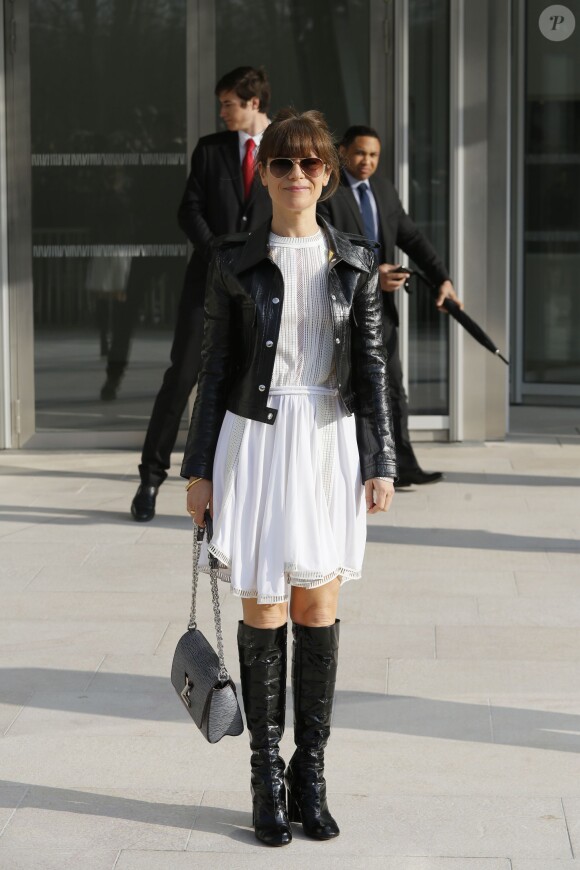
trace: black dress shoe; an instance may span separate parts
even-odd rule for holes
[[[433,484],[443,479],[443,474],[440,472],[426,472],[419,468],[402,472],[394,483],[395,489],[405,488],[414,485]]]
[[[139,522],[144,522],[152,520],[155,515],[155,506],[158,490],[158,486],[141,484],[138,489],[131,505],[131,513],[135,520]]]
[[[116,379],[107,378],[100,392],[100,397],[101,401],[112,401],[116,400],[120,382]]]

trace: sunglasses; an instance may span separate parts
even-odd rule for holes
[[[322,175],[327,165],[318,157],[294,158],[273,158],[268,164],[271,174],[276,178],[280,179],[290,174],[294,165],[298,164],[302,172],[310,178],[316,178]]]

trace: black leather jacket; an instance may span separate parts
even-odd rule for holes
[[[202,368],[181,471],[182,476],[212,479],[213,461],[218,438],[226,410],[271,425],[275,423],[277,410],[267,406],[284,300],[284,285],[281,272],[268,255],[270,220],[254,231],[225,237],[218,242],[208,277],[205,310],[205,328],[202,355]],[[382,307],[375,256],[363,239],[341,233],[319,218],[329,242],[329,273],[328,288],[334,325],[335,365],[340,398],[347,415],[355,414],[362,480],[381,476],[396,477],[395,449],[387,384],[386,353],[383,346]]]

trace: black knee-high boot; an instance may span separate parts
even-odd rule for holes
[[[287,625],[274,629],[257,629],[240,622],[238,630],[238,643],[242,691],[251,749],[251,788],[253,803],[253,822],[257,839],[271,846],[281,846],[291,842],[292,836],[286,806],[286,792],[284,780],[284,763],[279,754],[279,744],[284,731],[285,711],[287,644]]]
[[[337,824],[328,810],[324,772],[324,750],[328,742],[337,671],[339,640],[339,619],[333,625],[324,627],[309,627],[293,624],[292,682],[294,701],[294,725],[296,749],[286,772],[286,780],[288,788],[288,810],[290,821],[302,823],[304,833],[315,839],[324,840],[338,836],[340,832]]]

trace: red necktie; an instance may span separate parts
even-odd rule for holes
[[[250,193],[255,172],[255,162],[254,153],[256,145],[253,139],[249,138],[245,144],[245,153],[242,164],[242,171],[244,190],[244,195],[246,200],[249,198]]]

